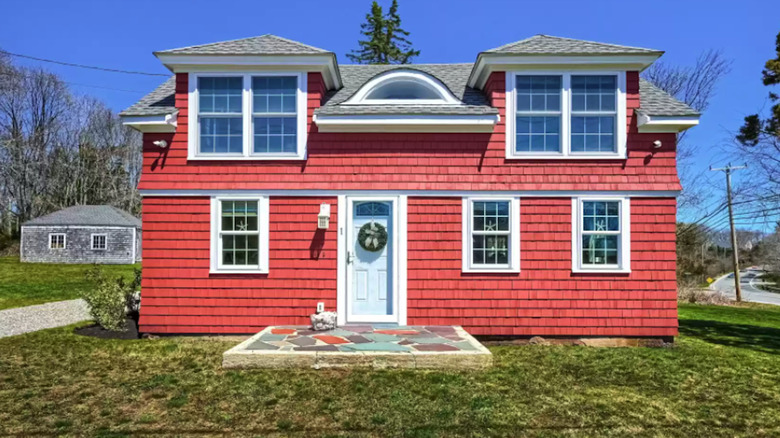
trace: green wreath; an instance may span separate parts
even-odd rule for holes
[[[377,252],[382,250],[387,244],[388,236],[386,229],[383,225],[371,221],[371,222],[364,224],[359,231],[358,237],[358,241],[361,247],[366,250],[372,252]]]

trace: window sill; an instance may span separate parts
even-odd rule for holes
[[[462,269],[462,273],[477,274],[484,273],[488,274],[503,273],[511,274],[520,272],[520,269],[508,268],[465,268],[467,269]]]
[[[523,155],[516,154],[512,155],[507,155],[506,160],[624,160],[627,158],[625,155],[617,154],[589,155],[569,154],[571,155],[553,154],[533,154]]]
[[[268,274],[268,270],[252,269],[240,269],[230,270],[222,269],[220,270],[210,270],[208,274],[256,274],[254,275],[263,274]]]
[[[188,157],[188,161],[283,161],[281,160],[291,161],[306,160],[306,155],[271,155],[267,156],[261,155],[252,155],[248,156],[240,155],[241,156],[233,155],[197,155]]]
[[[572,273],[579,274],[630,274],[632,270],[628,269],[615,268],[605,269],[600,269],[580,268],[572,269]]]

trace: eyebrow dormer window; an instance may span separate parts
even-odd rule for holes
[[[461,103],[439,80],[420,71],[408,70],[392,70],[381,74],[372,79],[363,86],[344,104],[367,105],[397,105],[401,104],[418,105],[456,105]]]

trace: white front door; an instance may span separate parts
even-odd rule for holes
[[[396,277],[396,226],[395,221],[397,205],[394,199],[349,198],[348,207],[346,242],[347,254],[347,318],[347,322],[398,322],[398,307]]]

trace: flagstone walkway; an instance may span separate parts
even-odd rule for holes
[[[269,327],[224,354],[223,367],[298,367],[331,368],[370,367],[377,368],[454,368],[458,369],[483,368],[492,364],[492,357],[489,351],[459,326],[414,326],[348,325],[331,330],[316,332],[307,327],[293,326]]]

